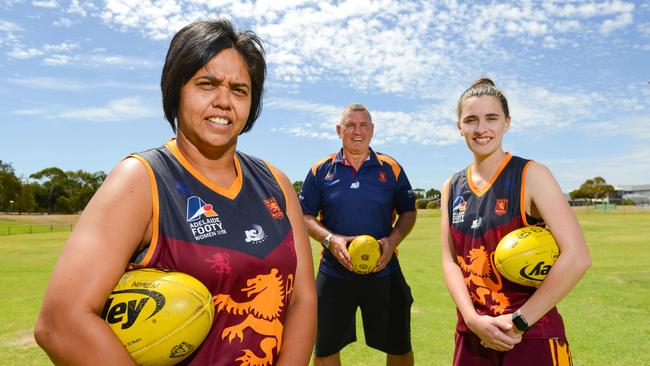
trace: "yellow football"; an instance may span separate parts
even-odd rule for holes
[[[189,275],[178,272],[170,272],[154,269],[141,269],[126,272],[122,277],[106,302],[101,316],[116,334],[138,365],[164,366],[177,364],[197,349],[209,332],[214,316],[214,306],[210,292],[201,282]]]
[[[511,281],[523,285],[533,287],[538,287],[545,278],[554,263],[559,256],[560,252],[556,242],[550,231],[541,227],[531,226],[517,229],[509,233],[500,240],[495,250],[494,257],[495,264],[499,272],[505,277]]]
[[[367,235],[360,235],[351,241],[348,247],[348,249],[353,267],[353,271],[359,274],[366,274],[371,272],[375,267],[381,255],[381,250],[378,241],[371,236]]]

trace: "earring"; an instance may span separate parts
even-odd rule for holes
[[[461,130],[460,135],[462,137],[464,137],[464,134]]]

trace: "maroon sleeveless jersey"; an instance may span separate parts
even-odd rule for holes
[[[224,189],[214,185],[188,163],[172,138],[164,147],[131,155],[143,162],[149,173],[153,194],[153,233],[150,246],[133,260],[135,267],[152,267],[184,272],[200,280],[212,293],[215,304],[215,317],[211,330],[202,344],[182,365],[271,365],[276,363],[282,344],[283,328],[295,278],[296,258],[292,229],[286,213],[287,200],[273,167],[264,161],[239,152],[234,155],[237,177],[231,188]]]
[[[456,259],[461,269],[474,306],[478,314],[492,316],[512,313],[524,304],[536,288],[515,284],[499,274],[494,263],[494,251],[502,237],[514,230],[526,226],[543,224],[540,220],[526,215],[524,202],[525,176],[526,170],[531,161],[507,153],[505,159],[488,185],[481,189],[473,185],[471,178],[471,166],[453,175],[450,181],[449,199],[447,208],[450,222],[450,230],[456,254]],[[566,339],[562,319],[555,307],[538,321],[525,333],[524,337],[533,338],[555,338]],[[457,330],[463,332],[469,332],[459,311]]]

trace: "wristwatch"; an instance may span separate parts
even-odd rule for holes
[[[334,234],[330,233],[324,238],[323,245],[326,249],[330,249],[329,248],[333,235]]]
[[[512,321],[516,328],[521,331],[524,332],[529,331],[530,327],[527,321],[520,312],[519,309],[512,314]]]

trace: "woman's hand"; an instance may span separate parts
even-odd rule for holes
[[[513,325],[510,314],[493,317],[486,315],[478,315],[470,321],[464,321],[469,329],[481,339],[481,346],[503,352],[510,351],[517,344],[521,342],[523,333],[518,331]]]

